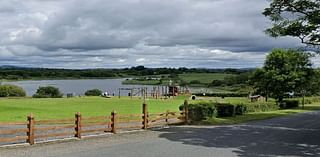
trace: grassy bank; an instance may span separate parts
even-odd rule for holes
[[[209,84],[214,80],[223,80],[225,77],[230,76],[235,76],[232,74],[216,73],[187,73],[185,74],[180,74],[178,75],[181,80],[188,82],[195,81],[195,80],[199,81],[200,84]]]
[[[83,116],[97,116],[110,115],[111,110],[116,110],[120,114],[138,114],[142,112],[142,100],[138,98],[131,99],[127,97],[123,97],[120,99],[116,97],[112,98],[92,97],[83,97],[79,98],[70,98],[48,99],[18,98],[0,98],[0,122],[9,121],[22,121],[26,120],[26,116],[33,112],[37,119],[50,119],[69,118],[73,118],[76,112],[81,112]],[[184,100],[184,97],[179,97],[174,99],[162,100],[151,99],[147,101],[150,113],[156,113],[163,112],[167,110],[178,111],[178,106],[182,104]]]

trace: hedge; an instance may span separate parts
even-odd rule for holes
[[[309,104],[316,103],[320,102],[320,97],[305,97],[305,104]],[[299,100],[299,103],[302,104],[302,99],[300,98],[298,99],[293,99],[295,100]]]
[[[248,93],[240,93],[234,92],[232,93],[193,93],[193,95],[199,96],[214,97],[247,97],[248,95]]]
[[[299,100],[282,100],[284,101],[280,102],[279,107],[282,109],[288,109],[295,108],[299,107]]]
[[[261,112],[274,111],[279,109],[279,107],[276,103],[272,102],[255,102],[251,103],[241,103],[246,106],[247,113],[248,112]]]
[[[193,104],[189,104],[188,107],[189,118],[194,121],[199,121],[204,120],[208,118],[211,118],[215,116],[216,112],[215,104],[211,102],[198,102],[200,103]],[[178,108],[181,110],[183,110],[184,105],[182,105]]]
[[[239,115],[244,115],[245,113],[252,112],[261,112],[277,110],[279,108],[276,103],[266,102],[245,103],[234,104],[228,103],[222,103],[214,102],[208,101],[210,102],[200,102],[191,104],[190,103],[188,108],[189,110],[189,118],[193,121],[199,121],[215,117],[229,117]],[[183,105],[182,105],[178,108],[183,111]]]

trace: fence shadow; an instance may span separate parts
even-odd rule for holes
[[[160,132],[160,138],[164,138],[171,141],[180,142],[187,145],[194,145],[206,147],[225,148],[234,148],[234,153],[238,154],[238,156],[248,157],[265,156],[301,156],[305,157],[314,156],[320,156],[320,126],[314,127],[310,126],[309,128],[280,127],[282,124],[272,121],[266,124],[264,123],[253,123],[245,125],[215,127],[207,126],[209,127],[192,126],[172,127],[158,131]]]

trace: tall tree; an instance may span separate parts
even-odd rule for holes
[[[310,60],[310,56],[308,53],[304,53],[296,50],[292,50],[274,49],[267,57],[263,68],[256,71],[253,76],[252,82],[254,82],[254,86],[258,91],[266,96],[270,96],[277,99],[278,101],[282,101],[286,94],[290,92],[298,93],[302,93],[303,90],[308,90],[308,88],[312,82],[312,79],[314,75],[314,70],[312,69],[312,65]]]
[[[273,26],[265,31],[269,34],[274,37],[285,36],[289,36],[298,37],[302,43],[313,46],[318,50],[320,50],[320,0],[272,0],[270,6],[264,10],[263,14],[269,18],[273,22]]]

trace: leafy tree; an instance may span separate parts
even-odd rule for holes
[[[23,88],[20,87],[15,85],[0,85],[0,97],[22,97],[26,96],[26,93]]]
[[[58,88],[51,86],[47,86],[45,87],[39,87],[37,90],[36,94],[33,95],[34,98],[59,98],[63,97],[63,95],[60,91],[59,88]]]
[[[102,93],[102,91],[98,89],[90,89],[92,90],[87,90],[85,93],[86,96],[100,96]]]
[[[270,6],[264,10],[263,14],[268,17],[274,23],[272,27],[266,30],[268,34],[274,37],[285,36],[289,36],[298,37],[301,41],[303,43],[314,46],[319,50],[320,46],[320,0],[272,0]]]
[[[255,71],[251,77],[249,82],[255,89],[256,90],[254,94],[259,94],[265,97],[266,99],[267,102],[268,100],[268,96],[270,95],[269,93],[269,89],[271,92],[271,84],[269,82],[272,80],[269,80],[266,74],[265,69],[261,68]]]
[[[274,49],[267,57],[263,68],[256,71],[251,79],[251,83],[252,82],[257,91],[267,96],[275,97],[280,103],[288,92],[300,93],[304,90],[308,89],[312,82],[312,77],[314,77],[314,72],[310,59],[310,55],[299,51],[290,49],[288,50],[278,49]]]

